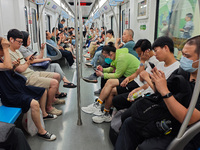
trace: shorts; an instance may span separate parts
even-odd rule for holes
[[[119,82],[119,86],[115,87],[117,88],[117,91],[118,95],[121,94],[125,93],[130,92],[134,89],[139,87],[139,86],[133,79],[132,81],[128,83],[126,87],[122,87],[120,86],[121,82],[125,79],[121,79],[120,77]]]
[[[30,79],[27,79],[26,85],[30,85],[38,87],[42,87],[48,89],[50,87],[50,83],[54,75],[54,73],[52,72],[48,72],[40,71],[42,72],[37,71],[33,73],[29,78]]]

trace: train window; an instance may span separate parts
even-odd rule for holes
[[[24,9],[25,13],[25,19],[26,27],[26,31],[29,32],[28,25],[28,16],[27,7],[25,5]]]
[[[32,18],[33,32],[33,42],[36,43],[37,43],[37,21],[36,14],[36,10],[32,8]]]
[[[50,16],[49,15],[45,15],[46,27],[46,31],[47,29],[50,33],[51,31],[51,27],[50,20]]]
[[[177,54],[174,55],[178,57],[176,58],[180,60],[181,54],[179,51],[183,48],[183,42],[187,39],[193,36],[200,34],[200,28],[199,23],[200,25],[199,14],[199,9],[198,0],[183,0],[185,1],[179,0],[175,0],[177,1],[171,0],[160,0],[159,7],[158,22],[157,37],[167,35],[165,36],[169,36],[173,39],[175,47],[175,50],[177,50]]]
[[[114,30],[113,26],[114,20],[114,16],[111,16],[111,29]]]

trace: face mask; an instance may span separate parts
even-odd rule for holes
[[[182,57],[180,61],[180,67],[184,70],[188,72],[194,72],[198,69],[196,68],[194,68],[192,67],[193,63],[194,63],[198,61],[200,60],[198,60],[194,61],[187,58],[183,56]]]
[[[109,58],[105,58],[105,62],[108,64],[110,64],[112,61],[113,60]]]

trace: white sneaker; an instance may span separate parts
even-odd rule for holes
[[[104,115],[104,111],[101,111],[101,107],[100,109],[94,112],[93,114],[97,116],[99,116]]]
[[[93,122],[97,123],[110,122],[111,122],[112,118],[109,113],[104,113],[104,114],[100,116],[96,116],[92,117]]]
[[[88,105],[90,106],[84,107],[81,108],[83,112],[90,114],[92,114],[96,111],[100,109],[101,109],[101,104],[98,102],[93,102],[95,103]]]
[[[85,53],[87,54],[83,55],[85,58],[90,58],[90,54],[89,53]]]
[[[85,63],[86,66],[91,67],[92,67],[92,64],[90,63]]]

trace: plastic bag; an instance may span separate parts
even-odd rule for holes
[[[32,136],[36,135],[38,131],[38,130],[33,121],[31,115],[31,110],[30,108],[28,112],[24,114],[22,121],[22,125],[27,132]],[[44,121],[43,118],[41,108],[40,111],[40,120],[43,128],[45,129]]]

